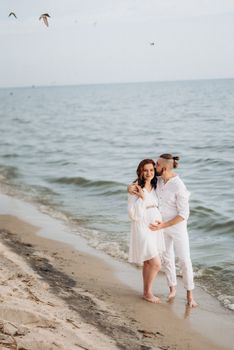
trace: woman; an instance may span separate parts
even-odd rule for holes
[[[156,222],[160,222],[162,219],[161,215],[158,209],[158,204],[156,192],[157,179],[155,173],[155,162],[151,159],[144,159],[139,163],[137,170],[137,175],[138,177],[135,183],[135,188],[132,195],[129,194],[128,201],[128,211],[131,222],[131,233],[129,253],[129,262],[142,266],[143,264],[143,281],[144,287],[143,298],[148,301],[154,303],[159,303],[160,299],[154,295],[152,290],[154,280],[161,267],[161,263],[160,256],[165,249],[163,233],[162,230],[154,232],[149,229],[149,225]]]

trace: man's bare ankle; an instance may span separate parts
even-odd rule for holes
[[[177,287],[173,286],[169,288],[170,290],[168,296],[168,300],[172,300],[171,299],[175,298],[176,294],[176,288]]]

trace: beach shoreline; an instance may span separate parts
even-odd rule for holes
[[[56,349],[60,348],[79,349],[145,349],[231,349],[232,345],[232,326],[233,316],[232,312],[221,307],[217,301],[199,288],[194,291],[200,305],[196,310],[190,310],[185,307],[185,293],[179,280],[178,297],[173,304],[165,303],[166,290],[165,277],[161,273],[156,283],[157,291],[162,298],[162,305],[153,305],[142,300],[141,295],[141,283],[140,270],[136,270],[124,263],[120,263],[100,252],[95,252],[79,237],[71,234],[65,237],[63,232],[58,230],[60,225],[55,219],[49,220],[47,215],[39,213],[33,206],[6,195],[0,195],[1,203],[0,209],[1,255],[8,260],[10,256],[16,270],[23,265],[25,270],[30,270],[27,274],[34,277],[29,278],[29,282],[22,282],[22,272],[7,271],[7,264],[1,266],[3,275],[8,276],[2,287],[0,311],[2,322],[13,322],[10,316],[13,312],[5,311],[10,300],[17,310],[19,297],[28,299],[31,294],[29,309],[40,318],[37,308],[39,303],[42,315],[44,309],[52,319],[47,320],[40,329],[45,332],[43,339],[47,339],[41,349]],[[33,350],[28,344],[34,339],[36,345],[43,335],[35,333],[35,324],[27,323],[28,332],[20,338],[22,348]],[[66,323],[66,332],[61,332],[61,327]],[[51,344],[55,341],[53,333],[57,336],[57,345]],[[41,302],[42,296],[48,299],[47,303]],[[53,311],[47,309],[52,307],[48,304],[54,304]],[[20,325],[25,327],[23,320]],[[16,342],[18,336],[13,336]],[[26,291],[24,283],[28,285]],[[53,323],[54,317],[58,320]],[[52,326],[45,325],[51,322]],[[13,277],[14,287],[11,282]]]

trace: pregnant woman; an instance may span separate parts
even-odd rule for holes
[[[159,303],[160,299],[154,295],[152,290],[154,281],[161,267],[161,261],[160,257],[165,249],[163,231],[161,230],[155,232],[149,229],[149,225],[156,222],[161,222],[162,218],[158,208],[158,202],[156,192],[157,181],[155,173],[155,162],[151,159],[144,159],[139,163],[137,170],[137,178],[134,189],[131,194],[128,195],[128,211],[131,222],[131,230],[129,254],[129,262],[136,264],[143,267],[143,286],[144,284],[143,298],[147,301],[154,303]]]

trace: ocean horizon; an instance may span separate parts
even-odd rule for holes
[[[137,84],[154,83],[168,83],[193,82],[200,81],[229,80],[233,80],[234,78],[234,77],[216,77],[212,78],[208,77],[207,78],[201,77],[202,78],[184,79],[180,79],[156,80],[148,81],[150,80],[137,81],[139,80],[133,81],[128,81],[100,82],[75,83],[71,84],[67,83],[56,84],[58,83],[40,84],[36,84],[18,85],[4,86],[0,86],[0,89],[4,89],[37,88],[52,88],[69,87],[90,86],[111,85]]]

